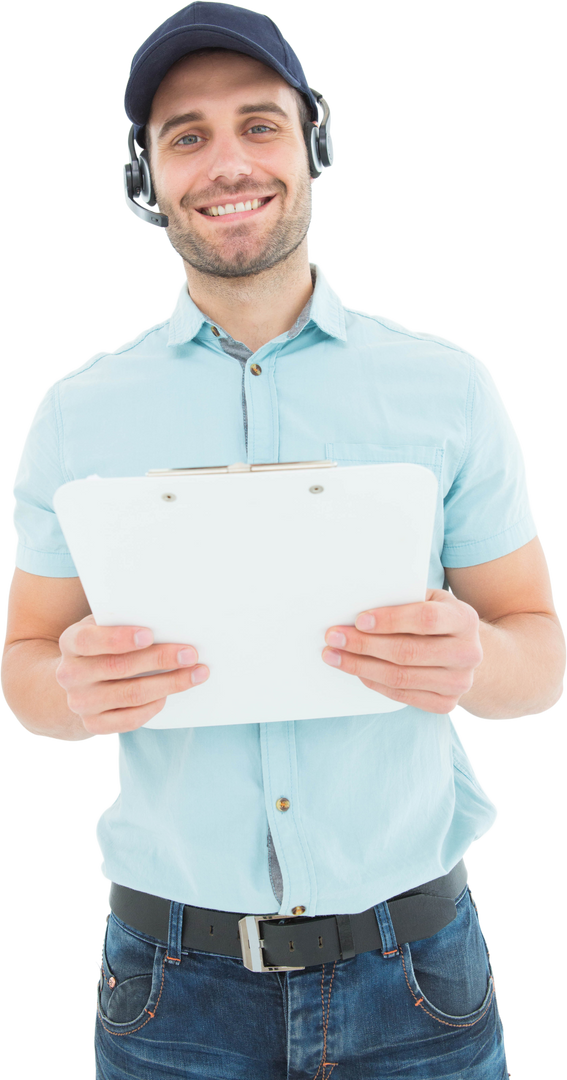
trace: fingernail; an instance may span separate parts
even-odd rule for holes
[[[337,667],[341,666],[341,661],[342,659],[341,654],[331,649],[326,649],[322,655],[324,661],[328,664]]]
[[[189,666],[195,664],[198,658],[196,650],[192,647],[185,647],[178,652],[177,657],[177,662],[181,665]]]
[[[153,633],[148,629],[142,629],[135,633],[134,637],[134,641],[137,647],[147,647],[153,643]]]
[[[326,635],[326,640],[329,645],[335,646],[339,648],[344,648],[346,644],[346,637],[343,633],[335,631],[329,631]]]
[[[194,685],[204,682],[208,677],[209,673],[207,668],[204,666],[199,666],[194,669],[192,675],[191,680]]]
[[[362,630],[369,630],[375,628],[376,621],[374,616],[368,613],[363,613],[357,617],[355,624],[356,628]]]

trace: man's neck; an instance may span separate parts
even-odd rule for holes
[[[222,278],[204,274],[185,263],[190,296],[198,308],[236,340],[244,343],[253,352],[274,338],[291,329],[313,292],[313,286],[307,252],[307,246],[305,241],[289,258],[262,273],[239,278]]]

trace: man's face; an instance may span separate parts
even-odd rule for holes
[[[273,70],[250,57],[229,52],[199,57],[184,57],[171,68],[157,90],[146,129],[155,190],[160,210],[169,217],[168,235],[173,246],[187,263],[203,273],[229,278],[258,274],[288,257],[304,240],[311,219],[311,180],[295,95],[287,83]],[[255,208],[246,208],[254,199],[260,202]]]

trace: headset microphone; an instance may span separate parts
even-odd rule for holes
[[[168,216],[149,210],[137,203],[134,199],[139,198],[149,206],[154,206],[156,201],[147,154],[144,149],[137,157],[134,139],[134,126],[129,131],[128,142],[130,162],[124,166],[124,182],[127,205],[141,219],[151,224],[162,227],[168,227]],[[323,109],[323,117],[318,127],[311,123],[304,123],[303,132],[308,153],[310,176],[314,179],[321,175],[323,169],[333,164],[333,150],[330,132],[330,110],[328,104],[320,93],[310,88],[314,96]]]

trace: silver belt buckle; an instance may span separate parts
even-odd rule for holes
[[[243,963],[249,970],[257,972],[270,972],[298,970],[304,970],[306,966],[265,965],[263,955],[264,944],[260,934],[260,923],[270,921],[298,918],[295,916],[284,916],[276,915],[261,916],[249,915],[240,919],[238,923]]]

